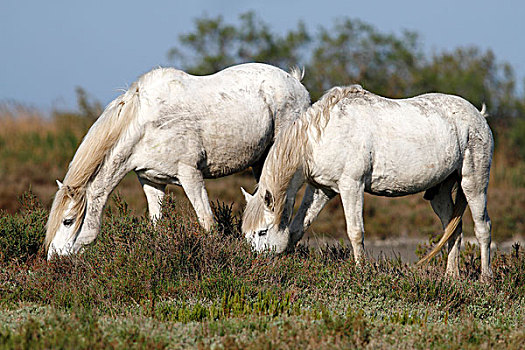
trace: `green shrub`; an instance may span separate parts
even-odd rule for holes
[[[14,261],[27,262],[30,258],[35,257],[41,249],[45,234],[45,225],[47,218],[47,213],[43,208],[41,204],[31,191],[29,191],[20,196],[20,200],[22,208],[21,212],[13,216],[0,212],[0,262],[4,263],[10,261]]]
[[[511,255],[496,254],[493,261],[494,279],[490,286],[478,282],[479,260],[477,250],[470,246],[462,252],[461,265],[462,277],[454,280],[444,276],[444,256],[426,268],[418,268],[396,259],[368,260],[359,266],[355,265],[349,247],[342,245],[317,249],[299,246],[294,253],[279,255],[254,253],[238,230],[238,219],[226,205],[220,204],[214,208],[221,211],[218,228],[205,233],[194,218],[182,214],[173,196],[168,194],[163,205],[163,217],[154,226],[147,217],[134,217],[125,203],[118,195],[104,219],[100,235],[82,254],[56,258],[48,262],[40,251],[46,214],[32,194],[23,195],[24,212],[13,216],[2,212],[2,256],[0,270],[0,347],[25,347],[102,348],[116,341],[119,347],[152,347],[157,336],[146,330],[169,328],[158,339],[158,344],[181,347],[169,334],[180,327],[192,346],[212,347],[216,344],[233,348],[288,347],[292,346],[340,348],[374,346],[385,347],[398,341],[407,347],[415,344],[482,344],[495,345],[494,341],[484,338],[489,334],[498,334],[507,345],[522,336],[515,331],[524,319],[525,283],[525,253],[516,245]],[[55,316],[31,314],[29,318],[11,317],[9,326],[2,326],[11,311],[33,304]],[[62,339],[66,332],[70,340]]]
[[[514,120],[510,129],[508,132],[508,137],[511,144],[514,148],[521,161],[525,161],[525,118],[522,116],[521,118],[517,118]],[[520,175],[523,177],[523,174]]]

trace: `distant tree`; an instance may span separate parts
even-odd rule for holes
[[[168,54],[169,58],[180,64],[183,69],[193,74],[209,74],[220,70],[227,66],[237,63],[233,53],[234,49],[234,43],[237,30],[234,26],[224,24],[222,16],[214,19],[205,18],[195,19],[196,28],[194,33],[184,34],[179,36],[181,47],[176,47],[171,49]]]
[[[196,25],[195,32],[181,35],[179,38],[181,46],[173,48],[169,51],[168,57],[183,69],[193,74],[210,74],[231,65],[246,62],[263,62],[275,65],[286,69],[299,64],[305,47],[311,41],[303,23],[299,23],[296,30],[292,30],[282,37],[272,33],[267,25],[258,19],[253,12],[248,12],[240,16],[240,24],[236,26],[225,24],[222,17],[196,19]]]
[[[512,120],[509,130],[508,134],[509,142],[511,146],[516,153],[515,156],[523,161],[525,158],[525,118],[521,117],[522,118],[516,118]],[[525,111],[522,108],[522,112]]]
[[[304,23],[299,22],[295,30],[291,30],[283,36],[272,33],[267,25],[260,20],[257,19],[253,12],[249,12],[240,16],[241,20],[241,24],[238,33],[238,41],[239,45],[238,54],[240,60],[245,61],[265,62],[285,69],[305,63],[305,55],[307,55],[307,47],[311,40],[309,33],[306,30]]]
[[[414,76],[413,87],[414,93],[433,91],[456,94],[465,98],[479,107],[485,102],[496,114],[509,114],[509,109],[516,98],[516,93],[514,75],[510,65],[498,63],[493,52],[489,50],[482,52],[479,48],[473,47],[458,48],[450,52],[444,52],[433,56],[429,61],[420,67]]]
[[[308,71],[307,80],[314,96],[317,97],[326,90],[335,85],[347,85],[353,83],[358,83],[375,92],[393,97],[404,96],[411,85],[413,72],[422,56],[418,43],[417,34],[408,31],[399,36],[391,34],[382,34],[373,27],[358,20],[345,19],[336,23],[332,29],[320,28]]]

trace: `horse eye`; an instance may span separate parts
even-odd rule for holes
[[[66,219],[63,221],[63,225],[67,227],[72,225],[74,220],[72,219]]]
[[[268,230],[269,229],[266,229],[259,231],[258,234],[259,237],[264,236],[267,234]]]

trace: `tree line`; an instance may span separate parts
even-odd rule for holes
[[[334,86],[358,83],[372,92],[394,98],[408,97],[427,92],[440,92],[461,95],[479,108],[485,102],[492,117],[490,122],[508,130],[511,141],[525,154],[525,98],[522,93],[518,93],[516,76],[510,64],[499,61],[491,50],[483,50],[475,46],[462,47],[426,54],[418,34],[412,31],[404,31],[400,34],[384,33],[359,19],[341,18],[329,27],[320,27],[313,33],[302,21],[286,33],[275,33],[266,22],[256,16],[254,12],[241,13],[238,23],[226,23],[221,16],[196,18],[193,30],[179,36],[178,44],[169,51],[168,56],[177,67],[193,74],[211,74],[231,65],[246,62],[264,62],[278,66],[286,70],[293,66],[305,67],[306,71],[304,82],[315,102],[327,89]]]

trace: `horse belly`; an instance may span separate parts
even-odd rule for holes
[[[245,142],[241,141],[235,144],[231,144],[224,142],[216,142],[210,143],[206,150],[206,160],[198,166],[205,178],[215,178],[225,176],[244,170],[258,161],[272,138],[260,137],[263,135],[254,135],[255,137]]]
[[[452,136],[444,137],[433,135],[427,135],[417,139],[392,140],[378,149],[374,149],[372,171],[366,178],[366,190],[373,194],[389,196],[399,196],[421,192],[440,183],[459,167],[461,156],[461,150],[457,139]]]
[[[246,111],[246,118],[242,118],[242,122],[235,123],[231,123],[226,119],[214,120],[209,126],[203,134],[203,146],[206,153],[205,161],[200,166],[200,168],[206,178],[214,178],[229,175],[243,170],[257,162],[263,155],[265,151],[272,141],[274,132],[272,119],[267,110],[253,111]]]

